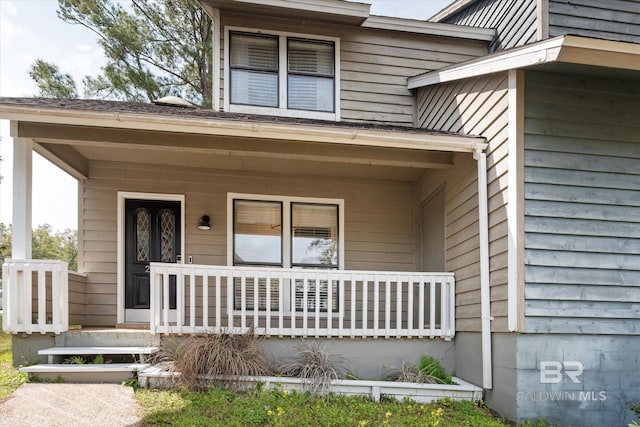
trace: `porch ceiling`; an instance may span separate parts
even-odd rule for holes
[[[87,176],[89,161],[114,161],[174,166],[277,173],[388,179],[392,180],[413,181],[419,179],[427,169],[446,168],[452,164],[453,153],[404,149],[352,146],[329,146],[317,143],[282,141],[160,132],[120,130],[20,123],[20,134],[34,139],[38,144],[37,151],[48,158],[53,156]]]

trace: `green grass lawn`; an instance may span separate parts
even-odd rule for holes
[[[2,322],[2,317],[0,314],[0,401],[8,396],[23,383],[27,381],[27,374],[18,372],[14,367],[12,363],[11,340],[11,335],[3,332],[1,328]]]
[[[345,397],[313,398],[308,394],[275,390],[255,390],[245,393],[236,393],[218,389],[213,389],[203,393],[172,391],[139,390],[136,395],[144,415],[143,422],[148,425],[231,426],[424,426],[508,426],[512,424],[495,417],[490,411],[473,402],[453,402],[447,400],[432,404],[386,400],[378,403],[362,397]]]

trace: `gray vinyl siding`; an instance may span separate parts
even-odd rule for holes
[[[507,219],[506,212],[507,190],[507,84],[507,73],[501,73],[468,80],[424,88],[418,90],[419,125],[425,128],[485,136],[490,144],[487,151],[490,257],[490,278],[493,322],[492,326],[495,331],[507,330]],[[480,331],[480,284],[477,181],[477,164],[471,155],[456,155],[454,167],[439,171],[434,170],[427,173],[418,186],[418,202],[422,201],[441,185],[445,184],[446,197],[445,212],[446,270],[456,273],[456,330],[461,331]]]
[[[618,334],[640,334],[640,146],[640,83],[636,81],[620,81],[533,72],[526,74],[525,168],[525,329],[530,332]]]
[[[640,43],[640,1],[636,0],[549,0],[549,35],[552,37],[569,34],[620,41]]]
[[[226,215],[227,192],[331,198],[343,198],[345,207],[345,268],[353,270],[415,271],[413,188],[409,183],[399,182],[337,178],[316,178],[311,176],[263,175],[190,168],[168,168],[164,166],[109,162],[90,162],[90,178],[84,183],[81,219],[84,253],[81,268],[86,274],[87,324],[104,325],[114,324],[116,320],[117,228],[117,191],[185,194],[185,208],[186,256],[192,256],[195,264],[227,265]],[[202,214],[211,215],[213,226],[210,231],[200,231],[195,225]]]
[[[446,19],[444,22],[461,25],[466,25],[483,28],[496,28],[496,37],[489,47],[490,52],[498,51],[535,42],[537,37],[536,22],[536,0],[480,0]]]
[[[340,98],[341,120],[348,122],[364,122],[405,126],[414,126],[415,97],[407,87],[407,78],[480,56],[487,53],[486,43],[449,38],[327,24],[317,24],[286,19],[264,19],[244,14],[221,13],[221,49],[225,50],[224,27],[228,26],[297,33],[308,35],[338,37],[340,41]],[[221,56],[221,105],[224,105],[224,50]]]

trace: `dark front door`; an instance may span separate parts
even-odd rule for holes
[[[181,202],[126,199],[125,205],[125,308],[129,310],[134,309],[150,309],[150,277],[149,272],[150,262],[157,262],[174,263],[179,260],[181,244],[180,240],[181,232],[180,228],[181,222]],[[175,283],[175,275],[170,280],[170,308],[174,309],[176,304]]]

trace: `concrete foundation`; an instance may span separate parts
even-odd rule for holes
[[[446,371],[450,373],[454,370],[454,345],[453,341],[421,339],[337,339],[293,339],[289,338],[277,339],[265,339],[265,348],[267,352],[273,359],[276,365],[287,363],[296,352],[296,346],[318,343],[331,355],[344,357],[344,367],[360,379],[375,380],[382,379],[389,370],[402,368],[402,362],[418,364],[422,355],[428,355],[440,360]]]
[[[575,426],[626,426],[638,419],[629,408],[630,403],[640,402],[640,336],[549,334],[523,334],[518,337],[517,351],[518,377],[517,411],[519,421],[543,417],[552,423]],[[550,363],[549,367],[540,369],[542,362]]]

